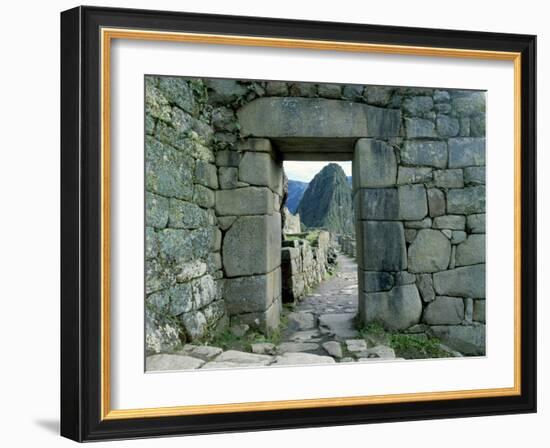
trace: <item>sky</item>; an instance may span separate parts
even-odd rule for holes
[[[314,162],[284,161],[283,166],[288,179],[306,182],[310,182],[317,173],[325,166],[330,163],[337,163],[342,167],[347,177],[352,175],[351,168],[351,161],[337,162]]]

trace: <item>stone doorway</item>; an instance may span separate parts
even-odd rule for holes
[[[351,160],[353,165],[353,190],[356,218],[359,320],[366,324],[374,313],[367,313],[366,292],[381,291],[388,286],[384,282],[386,271],[397,272],[406,270],[406,252],[403,226],[399,222],[397,192],[397,162],[394,150],[385,140],[399,136],[401,116],[398,110],[377,108],[362,104],[336,100],[295,98],[261,98],[247,104],[237,112],[242,134],[248,136],[240,145],[239,180],[256,186],[218,192],[220,205],[233,215],[240,205],[244,214],[253,212],[257,215],[239,217],[224,237],[222,249],[223,264],[229,277],[225,284],[225,295],[229,310],[236,313],[232,321],[254,326],[268,333],[279,326],[282,306],[280,246],[282,181],[283,177],[282,162],[286,160],[317,161]],[[413,324],[412,320],[398,316],[391,316],[394,328],[405,328]],[[417,307],[422,308],[417,291],[413,299],[418,299]],[[378,255],[374,257],[363,256],[366,251]],[[254,300],[247,301],[251,291],[254,291]],[[376,320],[383,316],[383,312],[376,312]]]
[[[282,165],[283,160],[352,160],[357,259],[358,323],[362,325],[378,324],[393,335],[433,336],[465,355],[485,355],[485,92],[405,87],[390,87],[245,80],[150,77],[146,78],[146,248],[146,350],[148,354],[176,352],[195,343],[208,345],[212,338],[241,323],[267,335],[279,326],[281,317],[281,239]],[[342,245],[353,246],[353,241],[342,241]],[[425,358],[442,354],[424,353]]]

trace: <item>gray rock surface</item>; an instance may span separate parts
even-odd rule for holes
[[[394,186],[396,182],[397,170],[397,162],[393,148],[383,141],[362,138],[358,140],[355,146],[353,166],[353,181],[354,189],[363,188],[386,187]]]
[[[440,216],[445,214],[446,210],[446,205],[445,194],[440,190],[436,188],[430,188],[427,190],[428,208],[430,217],[435,217]]]
[[[276,351],[276,347],[274,344],[265,342],[258,342],[260,343],[255,343],[251,344],[251,348],[252,352],[256,354],[269,355],[274,355]]]
[[[323,356],[314,354],[306,353],[293,353],[289,352],[276,357],[272,365],[277,366],[309,365],[324,364],[332,364],[336,362],[333,357],[327,356]]]
[[[229,362],[237,364],[254,365],[268,365],[272,360],[271,356],[245,352],[234,350],[229,350],[222,353],[215,358],[215,362]]]
[[[447,205],[448,213],[465,214],[469,215],[470,214],[481,213],[485,212],[485,207],[486,195],[484,186],[476,186],[474,187],[467,187],[463,189],[450,189],[447,195]]]
[[[445,188],[463,188],[464,184],[463,171],[460,169],[449,169],[445,170],[438,170],[434,171],[434,182],[435,186]]]
[[[448,239],[440,231],[431,229],[423,229],[418,232],[417,236],[409,248],[408,255],[408,266],[410,271],[417,273],[430,273],[440,271],[446,269],[449,265],[451,250],[451,245]]]
[[[485,238],[485,234],[472,234],[463,242],[458,245],[456,251],[456,266],[460,266],[471,265],[485,262],[486,251]]]
[[[370,271],[401,271],[407,269],[407,260],[403,224],[399,222],[383,221],[363,221],[361,225],[359,233],[357,236],[358,240],[358,264],[362,269]],[[368,254],[377,254],[376,258]]]
[[[223,263],[227,276],[231,277],[267,273],[280,266],[281,228],[281,221],[279,213],[267,216],[243,216],[238,218],[224,236],[222,249]]]
[[[426,140],[424,141],[406,141],[401,151],[401,160],[406,164],[430,166],[437,168],[444,168],[447,163],[447,142]]]
[[[485,138],[451,138],[449,141],[449,167],[452,168],[485,165]]]
[[[363,279],[363,292],[375,292],[388,290],[392,288],[394,284],[394,277],[390,273],[384,272],[362,271]]]
[[[309,330],[313,329],[315,326],[315,318],[314,314],[306,312],[295,312],[291,313],[287,316],[288,322],[289,327],[296,331]]]
[[[406,134],[407,138],[434,138],[439,136],[436,132],[434,122],[430,120],[419,118],[411,118],[407,117],[404,119]]]
[[[283,342],[277,346],[276,350],[278,354],[283,354],[289,352],[297,353],[298,352],[310,352],[318,350],[320,348],[319,344],[315,343],[307,342]]]
[[[469,215],[466,222],[466,227],[470,233],[485,233],[485,227],[486,229],[485,220],[485,213],[481,214],[477,214]]]
[[[280,269],[276,269],[267,274],[239,277],[226,279],[224,283],[224,296],[226,303],[227,311],[231,314],[238,314],[254,312],[262,312],[269,308],[275,298],[280,297],[281,293],[281,276]]]
[[[335,341],[327,341],[322,344],[322,346],[330,356],[335,357],[333,358],[341,359],[343,356],[342,348],[340,343]]]
[[[237,112],[243,135],[272,138],[277,137],[314,137],[318,138],[329,137],[383,137],[398,136],[401,117],[401,112],[397,110],[383,109],[359,103],[318,98],[286,98],[264,97],[255,100],[247,104]]]
[[[476,298],[485,298],[485,264],[478,265],[468,266],[440,272],[433,274],[434,287],[438,295],[443,295]]]
[[[450,347],[464,354],[471,355],[483,355],[485,352],[485,325],[468,326],[452,325],[450,326],[432,326],[431,329],[435,336],[439,338]]]
[[[338,339],[354,338],[358,334],[355,325],[355,316],[349,312],[344,314],[324,314],[319,317],[319,328],[323,331],[334,336]]]
[[[212,359],[222,353],[222,349],[218,347],[202,345],[196,345],[187,344],[183,348],[182,352],[186,355],[201,359],[205,361],[208,361]]]
[[[428,213],[426,190],[423,185],[415,184],[413,185],[402,185],[398,187],[399,207],[399,215],[400,219],[409,220],[422,220]]]
[[[273,197],[272,193],[268,188],[258,187],[246,187],[237,189],[225,190],[220,190],[216,191],[216,213],[218,216],[237,215],[260,215],[273,213]]]
[[[149,372],[154,371],[168,371],[181,370],[198,369],[204,364],[204,360],[193,357],[175,354],[157,354],[146,357],[146,365],[145,370]]]
[[[464,319],[465,313],[464,302],[462,298],[449,297],[443,296],[438,296],[434,301],[430,302],[424,311],[423,318],[424,322],[431,325],[453,325],[460,324]]]
[[[350,352],[362,352],[367,350],[367,344],[365,340],[363,339],[349,339],[345,341],[346,347],[346,349]]]
[[[360,219],[369,220],[395,220],[399,218],[399,200],[397,188],[369,188],[358,190],[355,195],[355,209]]]
[[[366,294],[364,309],[364,316],[361,318],[366,322],[380,322],[389,329],[394,330],[403,330],[419,322],[422,312],[422,303],[417,289],[415,285],[406,285],[402,286],[397,286],[387,292],[371,293]]]

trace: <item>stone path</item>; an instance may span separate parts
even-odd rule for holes
[[[309,294],[291,309],[285,309],[283,320],[287,322],[286,326],[282,329],[280,341],[277,345],[266,342],[251,343],[249,352],[241,350],[224,350],[213,346],[186,345],[180,353],[155,355],[147,357],[146,366],[147,371],[162,370],[207,369],[294,365],[311,365],[344,362],[374,361],[384,359],[396,359],[394,350],[371,339],[367,341],[361,337],[355,326],[358,303],[357,294],[357,265],[353,259],[343,254],[338,254],[338,268],[334,275],[320,284]]]

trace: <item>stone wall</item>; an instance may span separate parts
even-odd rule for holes
[[[281,307],[281,205],[283,194],[282,155],[293,160],[311,160],[312,154],[325,153],[319,160],[344,160],[353,156],[353,184],[356,215],[357,260],[360,267],[360,317],[363,322],[379,321],[391,329],[417,329],[424,324],[450,345],[466,353],[484,354],[485,288],[485,95],[481,92],[327,84],[169,78],[148,78],[146,86],[146,200],[147,236],[146,241],[147,345],[149,351],[167,351],[185,339],[201,338],[208,330],[243,323],[267,333],[278,326]]]
[[[206,86],[201,81],[159,77],[145,77],[145,122],[146,126],[145,149],[145,195],[146,243],[145,252],[146,352],[153,353],[177,350],[183,342],[203,337],[208,331],[225,324],[225,307],[222,297],[221,232],[218,228],[215,210],[215,193],[219,186],[215,158],[215,137],[208,108]]]
[[[355,207],[357,215],[358,263],[361,269],[359,281],[363,296],[360,302],[360,317],[364,323],[379,321],[390,329],[419,331],[424,326],[450,346],[466,354],[485,354],[485,94],[480,92],[422,89],[401,89],[399,107],[402,113],[402,128],[399,138],[386,140],[360,139],[356,142],[353,183]]]
[[[335,260],[334,254],[331,252],[330,239],[330,234],[326,231],[320,231],[295,235],[284,241],[281,255],[282,285],[282,294],[283,302],[288,303],[293,303],[297,300],[301,299],[308,291],[311,288],[323,280],[334,264]]]
[[[356,257],[356,240],[354,236],[350,235],[338,235],[338,244],[340,247],[340,249],[343,253],[352,257]]]

